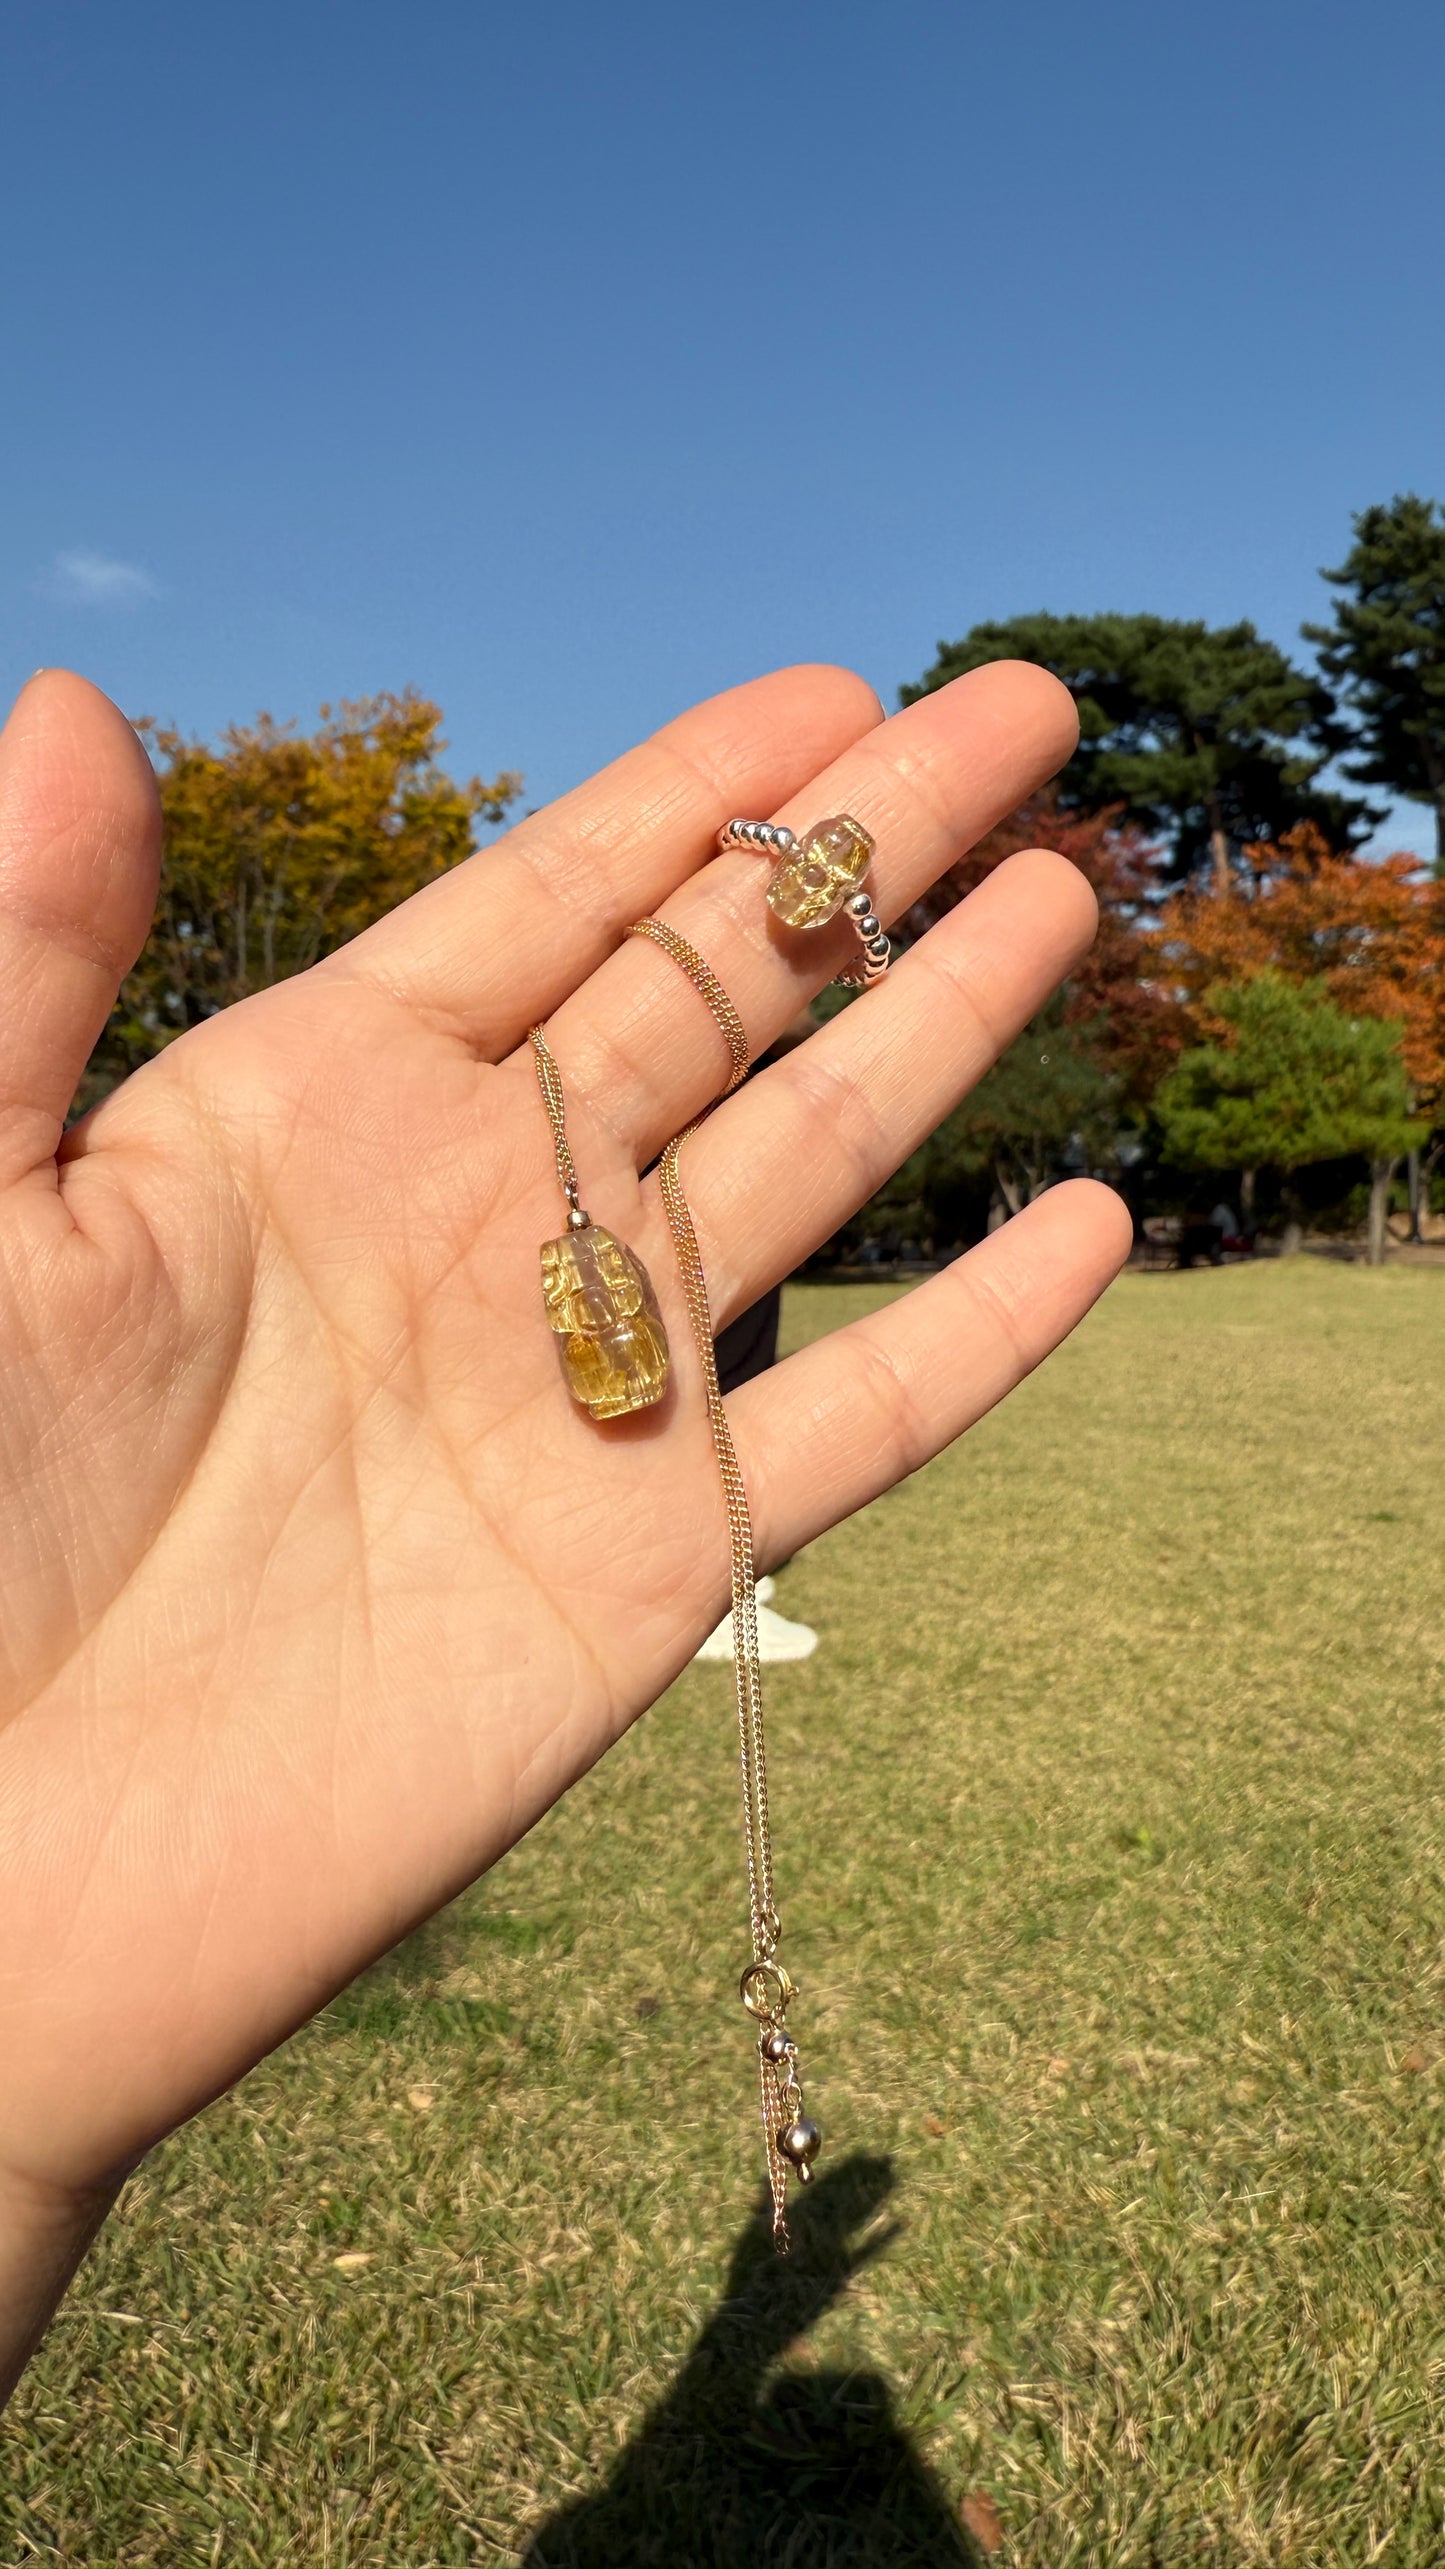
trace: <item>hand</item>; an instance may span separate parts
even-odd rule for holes
[[[783,672],[705,704],[310,971],[189,1032],[66,1135],[70,1095],[150,918],[160,830],[149,764],[116,709],[76,677],[46,673],[25,689],[0,743],[0,1969],[0,2228],[83,2226],[119,2173],[507,1848],[674,1678],[727,1602],[724,1514],[676,1269],[649,1162],[725,1082],[723,1042],[686,978],[623,927],[659,905],[717,968],[760,1051],[851,950],[845,925],[806,939],[771,932],[758,858],[710,856],[717,826],[735,812],[806,822],[849,809],[874,831],[883,915],[893,916],[1069,755],[1073,705],[1045,673],[1014,663],[979,670],[885,723],[862,682],[827,668]],[[864,999],[739,1093],[687,1147],[684,1165],[719,1327],[835,1230],[939,1121],[1089,944],[1093,897],[1064,859],[1037,851],[1013,857]],[[931,1283],[739,1391],[730,1408],[753,1503],[760,1568],[795,1549],[940,1450],[1055,1345],[1117,1269],[1130,1226],[1107,1189],[1061,1186]],[[598,1429],[566,1397],[539,1301],[538,1244],[564,1226],[526,1027],[542,1017],[563,1071],[584,1203],[644,1257],[669,1319],[677,1388],[657,1413]]]

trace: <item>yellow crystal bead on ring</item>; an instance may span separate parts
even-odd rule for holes
[[[873,838],[859,822],[844,813],[819,822],[799,838],[784,827],[734,818],[719,833],[719,849],[766,853],[774,862],[765,895],[774,914],[789,928],[806,931],[825,925],[845,910],[863,949],[860,962],[837,978],[852,986],[866,986],[884,975],[892,950],[863,883],[876,848]]]

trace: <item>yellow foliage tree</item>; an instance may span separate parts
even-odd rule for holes
[[[262,714],[253,725],[230,727],[215,748],[148,721],[139,725],[156,767],[165,822],[165,850],[160,898],[151,937],[121,996],[88,1071],[81,1103],[89,1104],[192,1024],[307,967],[474,850],[476,823],[499,820],[521,789],[517,774],[458,784],[439,765],[441,709],[408,690],[321,708],[319,727],[308,735]]]

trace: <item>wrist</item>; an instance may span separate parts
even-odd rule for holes
[[[72,2277],[109,2212],[124,2179],[119,2178],[88,2189],[70,2189],[24,2177],[0,2166],[0,2409],[4,2405],[38,2345]]]

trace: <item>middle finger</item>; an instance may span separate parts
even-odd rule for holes
[[[1057,680],[1029,663],[982,666],[873,729],[822,772],[811,787],[773,816],[800,832],[828,815],[848,811],[872,833],[877,849],[869,882],[884,921],[905,911],[945,869],[1065,763],[1077,738],[1073,701]],[[675,964],[642,940],[628,940],[556,1011],[547,1029],[571,1095],[588,1116],[608,1129],[637,1166],[646,1166],[669,1138],[720,1093],[731,1070],[726,1047],[701,998]],[[731,852],[714,859],[680,887],[661,913],[712,965],[742,1016],[754,1058],[782,1031],[805,1001],[857,954],[850,926],[839,920],[812,934],[783,929],[765,904],[766,859]]]
[[[1098,919],[1094,896],[1081,872],[1062,855],[1036,848],[1014,854],[918,942],[875,990],[771,1066],[704,1124],[684,1153],[683,1174],[707,1280],[712,1323],[720,1329],[833,1235],[940,1125],[1089,949]],[[650,1213],[661,1231],[655,1178],[645,1191]]]

